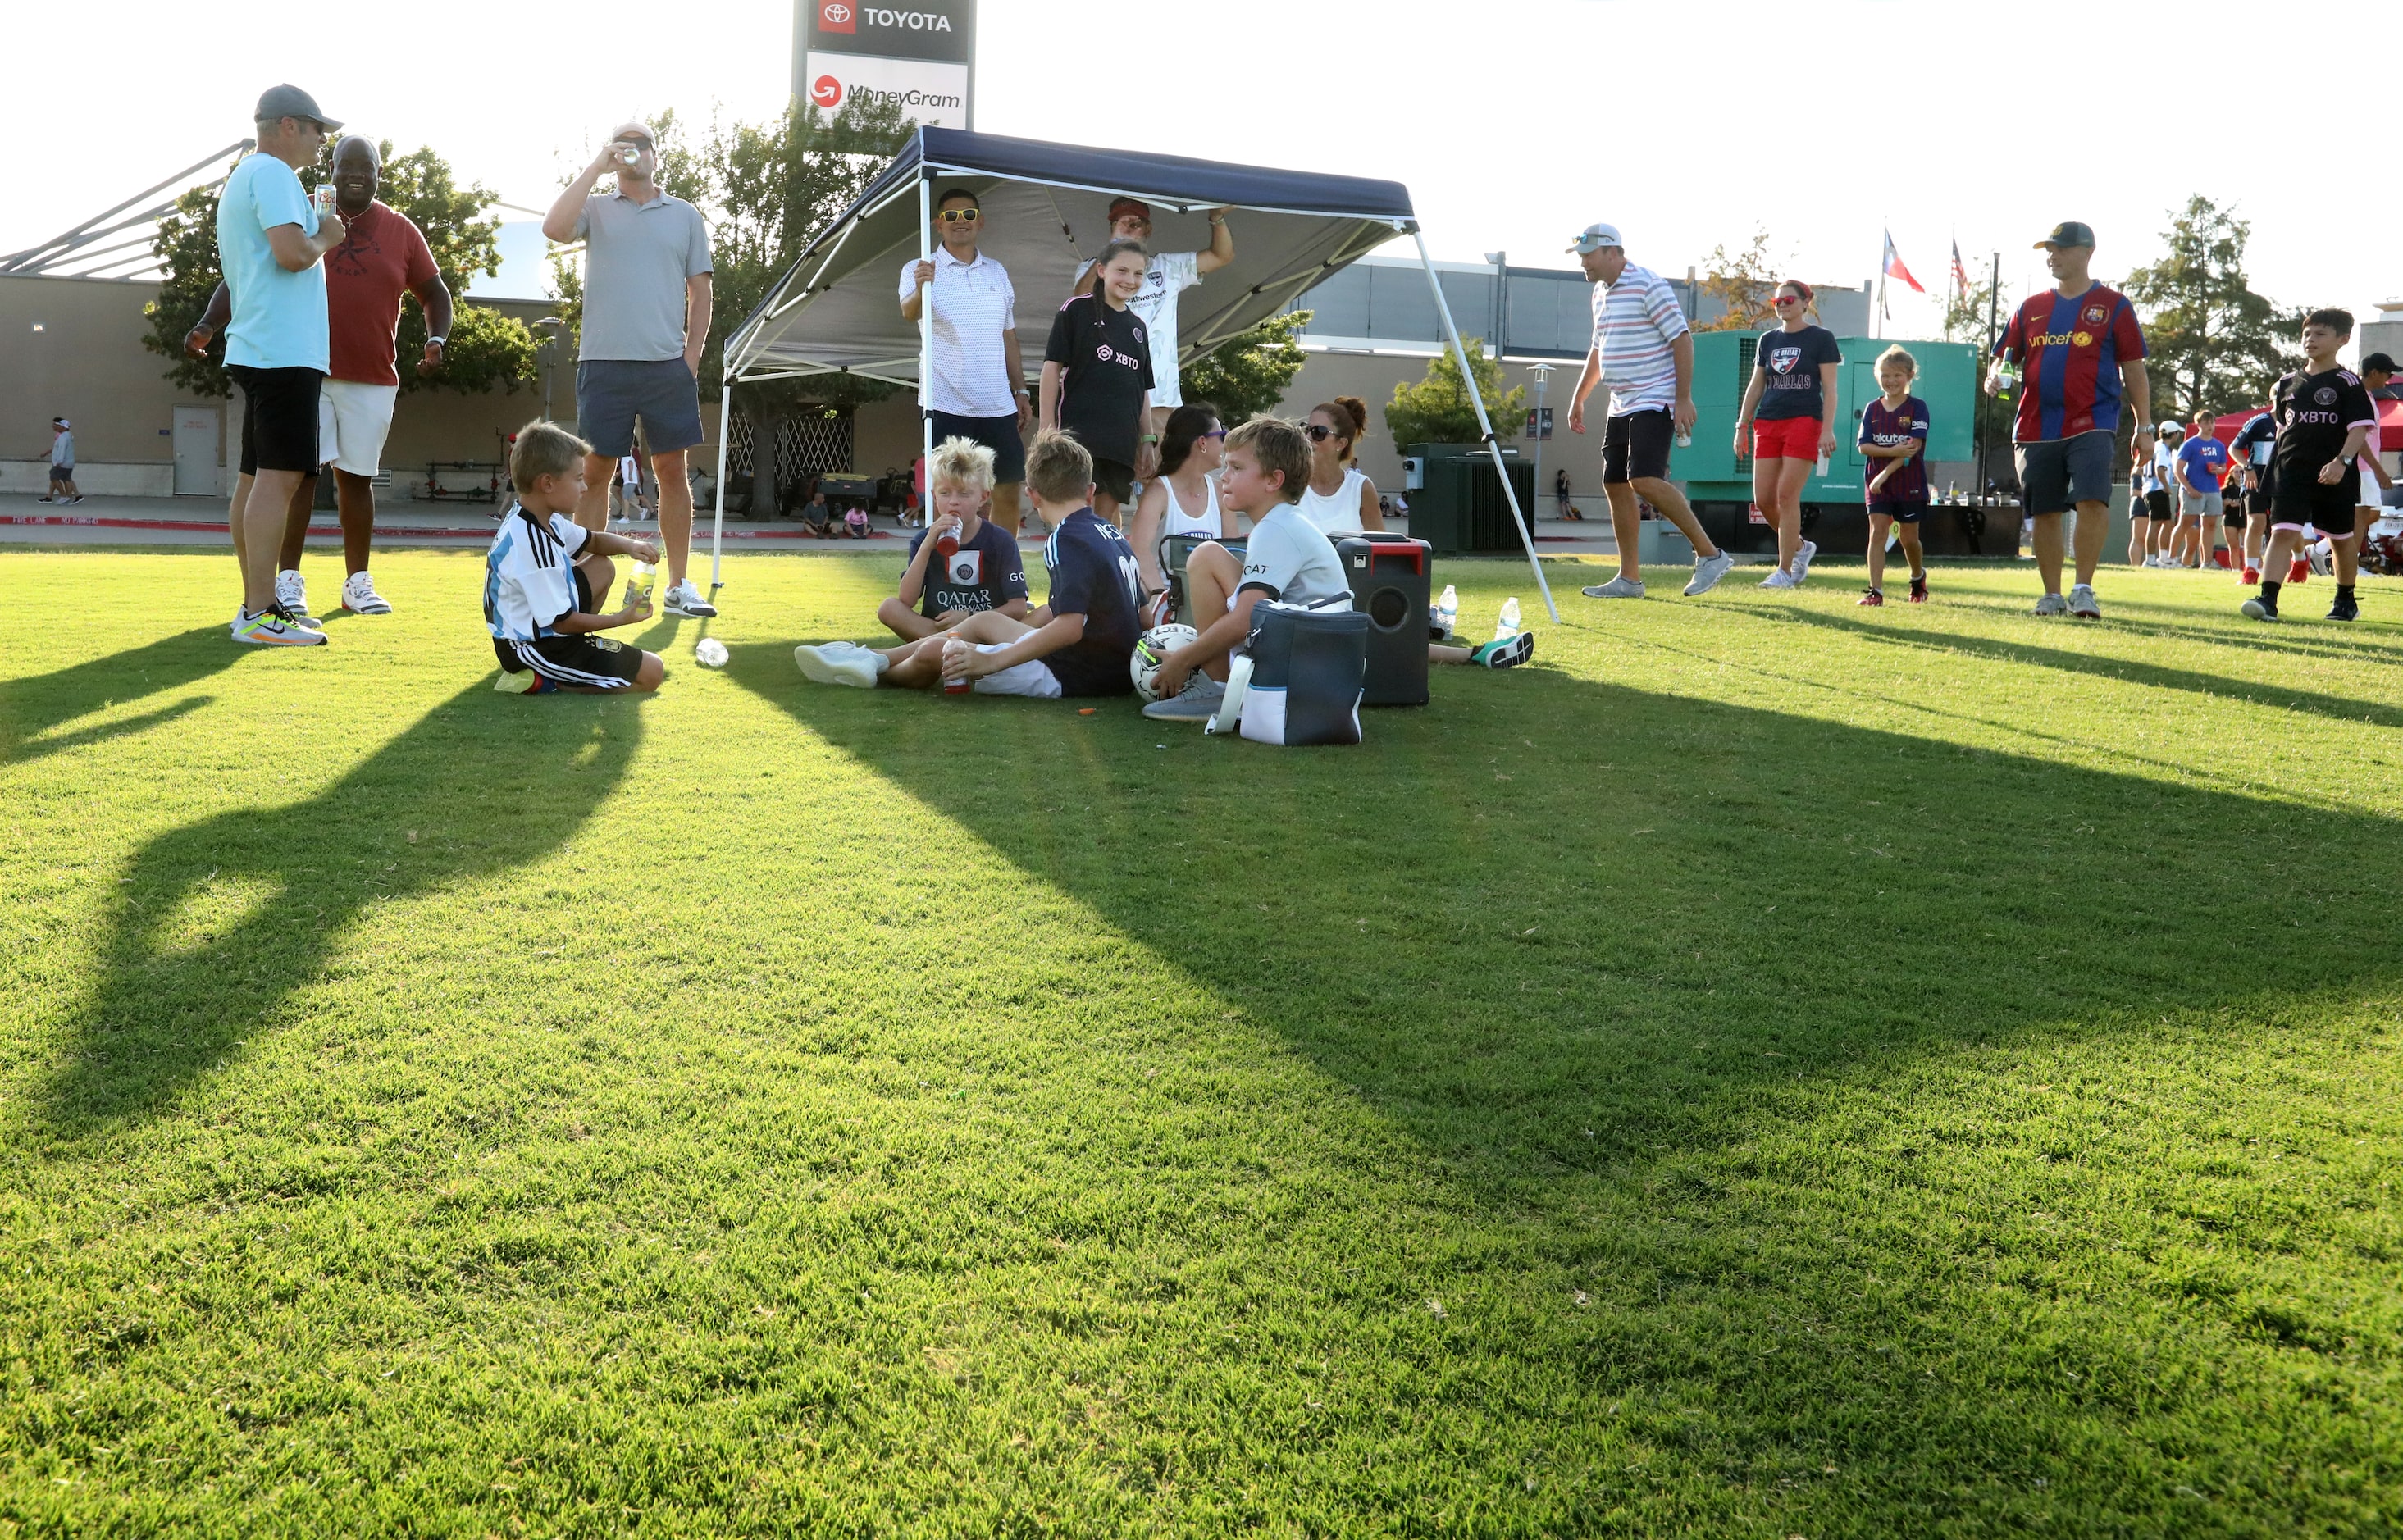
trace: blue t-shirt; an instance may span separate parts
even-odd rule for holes
[[[1909,457],[1870,497],[1872,504],[1925,503],[1929,497],[1923,449],[1929,431],[1928,410],[1923,400],[1911,395],[1899,409],[1887,409],[1881,395],[1863,408],[1858,444],[1895,447],[1915,439],[1922,452]],[[1876,479],[1892,462],[1889,457],[1865,457],[1864,485]]]
[[[1769,421],[1804,417],[1825,420],[1820,365],[1842,363],[1841,350],[1835,336],[1826,328],[1812,324],[1791,333],[1779,326],[1761,335],[1756,349],[1756,365],[1766,375],[1765,389],[1756,409],[1757,420]]]
[[[951,611],[977,612],[997,609],[1012,600],[1028,598],[1029,590],[1015,536],[989,520],[984,520],[974,537],[963,543],[948,562],[938,553],[930,557],[922,595],[921,614],[931,619]],[[922,530],[912,539],[909,556],[914,561],[929,532]]]
[[[2227,448],[2215,437],[2189,437],[2177,454],[2178,471],[2187,490],[2199,494],[2213,494],[2222,491],[2222,481],[2230,462]]]
[[[277,264],[267,232],[277,226],[296,225],[308,236],[317,232],[318,216],[293,168],[270,154],[253,153],[237,165],[223,187],[215,220],[220,270],[231,296],[232,314],[226,331],[226,364],[264,369],[299,367],[329,371],[329,334],[325,267],[320,261],[294,273]]]
[[[1132,547],[1118,529],[1083,507],[1061,522],[1046,543],[1045,555],[1051,587],[1048,604],[1054,616],[1081,613],[1086,618],[1081,640],[1043,659],[1061,685],[1064,697],[1126,694],[1133,688],[1128,663],[1141,631],[1139,567]]]

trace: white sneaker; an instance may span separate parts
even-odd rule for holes
[[[1818,548],[1814,541],[1803,540],[1794,559],[1792,572],[1795,586],[1800,586],[1807,577],[1809,566]]]
[[[365,570],[347,577],[342,590],[341,607],[354,614],[382,616],[392,614],[392,606],[376,591],[370,575]]]
[[[877,656],[850,643],[840,643],[823,646],[799,645],[794,649],[795,661],[806,677],[815,683],[874,688],[879,673]]]
[[[663,608],[666,614],[679,617],[703,618],[715,617],[718,613],[716,608],[703,599],[690,580],[688,579],[672,587],[666,596]]]
[[[1622,575],[1615,577],[1605,584],[1585,587],[1580,590],[1586,597],[1601,599],[1634,599],[1643,597],[1646,589],[1640,581],[1630,580]]]
[[[2032,612],[2038,617],[2061,616],[2069,613],[2068,601],[2060,593],[2049,593],[2039,600]]]
[[[1723,550],[1716,555],[1698,561],[1691,579],[1683,591],[1685,596],[1693,597],[1708,592],[1730,571],[1735,562],[1733,555]]]
[[[276,601],[291,618],[306,619],[310,614],[306,601],[305,578],[296,569],[278,572],[275,581]]]
[[[1759,583],[1759,588],[1774,590],[1790,590],[1799,586],[1799,579],[1793,574],[1782,569],[1772,569],[1770,575]]]
[[[2099,604],[2090,584],[2075,584],[2067,600],[2067,609],[2071,615],[2081,618],[2099,619],[2101,616]]]

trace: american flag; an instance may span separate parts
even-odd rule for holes
[[[1959,251],[1956,236],[1952,244],[1952,271],[1959,298],[1965,301],[1970,295],[1970,281]]]

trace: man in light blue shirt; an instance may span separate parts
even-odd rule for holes
[[[262,94],[255,115],[257,150],[236,166],[221,191],[216,217],[217,254],[233,311],[226,331],[226,370],[244,395],[239,474],[229,520],[245,593],[230,631],[235,641],[257,645],[322,645],[324,631],[292,616],[276,601],[274,586],[279,543],[290,501],[302,477],[317,470],[320,389],[329,367],[328,318],[322,257],[343,242],[346,227],[328,201],[313,205],[297,173],[315,163],[329,132],[342,125],[326,118],[306,91],[283,84]]]

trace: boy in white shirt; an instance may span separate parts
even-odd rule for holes
[[[495,688],[504,693],[654,691],[666,676],[661,658],[594,633],[641,622],[653,613],[646,591],[615,613],[597,613],[614,583],[615,568],[605,557],[621,554],[656,564],[659,548],[650,541],[589,530],[572,519],[587,489],[586,459],[592,447],[550,423],[537,420],[520,431],[510,459],[510,474],[520,502],[504,520],[487,556],[484,614],[503,674]]]

